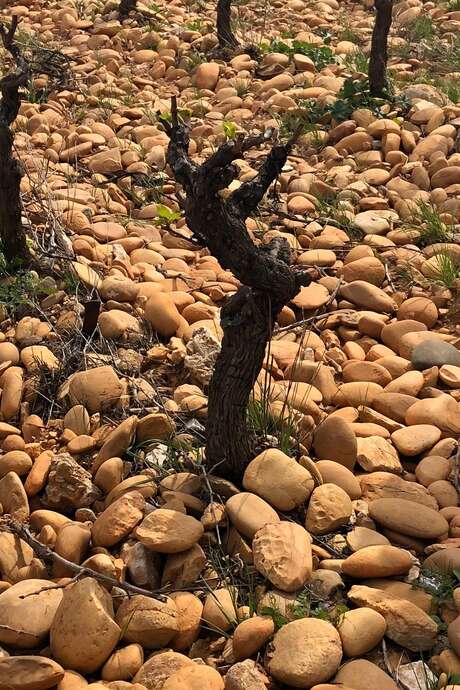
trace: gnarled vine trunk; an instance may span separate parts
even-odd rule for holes
[[[219,45],[220,48],[235,48],[239,45],[231,27],[231,0],[218,0],[217,7],[217,33]]]
[[[18,115],[21,100],[19,90],[28,83],[29,73],[28,65],[22,57],[19,47],[14,42],[14,36],[17,26],[17,17],[14,17],[9,32],[0,24],[0,36],[5,49],[9,52],[16,62],[16,70],[12,73],[7,75],[0,80],[0,91],[2,98],[0,104],[0,236],[2,244],[2,250],[7,264],[12,265],[16,263],[23,266],[31,264],[31,258],[27,243],[26,235],[22,222],[22,208],[20,194],[20,184],[22,176],[22,168],[18,160],[12,156],[14,137],[10,127]]]
[[[118,11],[120,20],[126,19],[129,16],[130,12],[135,10],[137,5],[137,0],[120,0],[119,8]]]
[[[371,95],[379,97],[383,96],[387,87],[386,71],[388,58],[388,37],[391,26],[392,20],[393,0],[375,0],[376,15],[372,37],[368,74],[369,80],[369,87]]]
[[[255,246],[248,233],[245,221],[256,208],[270,185],[281,172],[290,149],[290,144],[273,146],[255,178],[243,184],[225,200],[219,195],[219,191],[227,187],[238,175],[238,168],[232,163],[250,148],[264,142],[264,137],[248,137],[226,142],[205,162],[199,167],[192,162],[188,154],[189,138],[185,127],[178,121],[176,104],[173,98],[172,123],[165,122],[165,128],[170,138],[167,159],[176,179],[186,191],[185,210],[187,223],[195,238],[215,256],[222,267],[232,271],[242,285],[223,307],[221,313],[221,324],[224,332],[221,349],[209,388],[206,457],[206,466],[222,476],[239,482],[249,459],[249,437],[246,418],[248,404],[253,386],[262,367],[266,346],[270,339],[277,314],[297,293],[302,285],[312,282],[309,275],[290,266],[291,250],[286,240],[277,237],[266,245]]]

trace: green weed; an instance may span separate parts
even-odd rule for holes
[[[295,445],[292,439],[295,439],[297,428],[295,411],[287,404],[283,407],[281,414],[274,414],[271,408],[269,391],[264,385],[261,399],[252,398],[249,402],[247,410],[247,422],[249,431],[257,438],[262,439],[269,437],[273,437],[277,440],[278,448],[291,457],[295,452]]]
[[[437,264],[436,266],[437,274],[433,281],[434,282],[448,288],[453,288],[460,279],[460,268],[449,254],[442,252],[436,255]]]
[[[421,247],[425,247],[437,243],[444,243],[452,241],[453,233],[453,228],[445,224],[435,206],[426,202],[419,202],[415,210],[412,215],[412,222],[417,224],[420,234],[417,244]]]
[[[429,40],[435,36],[435,28],[430,17],[425,15],[419,15],[409,27],[407,33],[408,39],[412,42],[417,42],[423,40]]]
[[[419,577],[414,581],[412,585],[414,589],[421,589],[432,596],[437,605],[442,604],[451,600],[453,596],[453,591],[459,586],[460,578],[460,572],[457,568],[450,572],[445,572],[438,569],[426,569],[420,573]]]
[[[360,49],[351,53],[347,54],[345,58],[343,63],[346,69],[351,72],[358,72],[367,74],[369,66],[369,57],[364,53]]]
[[[346,41],[354,43],[359,44],[361,39],[357,33],[347,24],[338,34],[338,39],[341,41]]]
[[[237,126],[235,122],[231,121],[224,120],[222,124],[222,128],[226,139],[231,140],[235,139],[237,132]]]
[[[55,291],[40,285],[40,279],[35,271],[25,270],[21,267],[21,261],[18,260],[8,267],[0,247],[0,305],[4,315],[14,316],[21,311],[33,309],[34,303],[39,297],[43,297]]]
[[[169,208],[166,205],[158,203],[156,209],[158,216],[157,223],[166,229],[169,229],[172,224],[181,218],[181,213],[178,211],[174,211]]]
[[[301,54],[310,58],[318,71],[329,65],[336,63],[334,51],[329,47],[325,45],[319,46],[306,42],[294,40],[290,45],[278,39],[277,39],[268,44],[264,44],[263,47],[264,52],[273,52],[286,54],[291,57],[295,54]]]

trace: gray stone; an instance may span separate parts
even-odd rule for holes
[[[434,366],[440,366],[448,364],[456,366],[460,366],[460,351],[452,345],[439,339],[425,340],[415,347],[412,353],[411,362],[415,369],[420,370],[424,370]]]

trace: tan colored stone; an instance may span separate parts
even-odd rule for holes
[[[391,313],[395,310],[396,306],[394,300],[378,287],[363,280],[355,280],[342,287],[340,292],[343,297],[359,307],[380,313],[380,312]]]
[[[332,401],[334,405],[357,407],[364,405],[372,407],[374,401],[383,391],[382,386],[376,383],[366,382],[354,382],[342,383]]]
[[[425,381],[422,372],[416,371],[407,371],[393,380],[393,381],[385,386],[385,391],[388,393],[397,393],[412,396],[417,396],[425,384]]]
[[[442,365],[439,370],[439,377],[443,383],[447,385],[450,389],[456,389],[460,388],[460,367],[452,365]]]
[[[383,327],[381,334],[381,338],[384,344],[391,348],[396,353],[400,351],[400,345],[402,337],[408,333],[419,332],[427,332],[427,328],[424,323],[409,319],[405,320],[397,320]]]
[[[58,533],[54,548],[54,552],[73,563],[80,564],[84,559],[88,549],[91,537],[91,530],[87,524],[69,522],[63,525]],[[54,577],[72,577],[75,573],[63,564],[56,561],[53,565],[53,573]]]
[[[244,488],[260,496],[277,509],[283,511],[289,511],[306,503],[314,487],[314,481],[307,469],[281,451],[273,448],[265,451],[251,461],[244,472],[243,481]]]
[[[177,554],[172,554],[167,557],[163,572],[162,581],[162,586],[170,585],[174,588],[185,588],[191,586],[200,575],[204,568],[206,563],[206,557],[202,549],[199,544],[195,544],[191,549]]]
[[[432,328],[438,319],[438,311],[436,306],[433,301],[426,297],[420,297],[416,296],[408,299],[401,303],[398,309],[397,316],[398,320],[411,319],[424,323],[428,328]]]
[[[437,456],[427,456],[418,463],[415,470],[415,474],[418,482],[427,488],[434,482],[447,479],[453,467],[452,461],[446,458]]]
[[[138,421],[138,416],[131,416],[121,422],[105,439],[103,444],[94,462],[92,469],[93,473],[97,472],[102,463],[111,458],[122,457],[132,442],[136,432]]]
[[[111,407],[115,405],[124,391],[122,384],[114,370],[111,366],[104,366],[84,371],[78,372],[72,375],[69,381],[69,395],[74,404],[82,403],[90,413],[99,412],[102,407]]]
[[[421,589],[414,587],[409,583],[391,579],[381,579],[376,578],[369,580],[365,580],[361,583],[368,587],[380,590],[388,594],[392,597],[406,600],[417,606],[427,613],[431,613],[433,606],[433,597]]]
[[[23,451],[15,450],[6,453],[0,457],[0,479],[10,472],[14,472],[19,476],[27,475],[31,469],[33,464],[31,457]]]
[[[274,623],[272,618],[268,616],[254,616],[243,621],[235,628],[232,639],[232,643],[233,655],[236,660],[241,660],[253,656],[271,637],[274,633],[275,629]]]
[[[357,459],[360,466],[367,472],[385,471],[395,473],[402,473],[402,467],[396,450],[387,440],[378,436],[369,436],[371,437],[357,439],[358,448]]]
[[[58,589],[41,591],[50,586],[47,580],[30,579],[13,585],[0,594],[0,643],[21,649],[34,649],[45,639],[48,634],[56,611],[62,599],[63,593]],[[35,596],[23,596],[35,593]]]
[[[387,625],[386,636],[395,642],[413,651],[424,651],[432,648],[437,641],[437,625],[430,616],[414,604],[406,600],[400,599],[372,588],[360,585],[354,585],[348,593],[348,597],[354,604],[369,607],[381,614],[385,618]]]
[[[216,589],[209,593],[206,597],[203,609],[202,618],[205,623],[214,630],[219,633],[225,632],[231,629],[237,617],[236,606],[236,592],[234,589],[225,587]]]
[[[342,563],[342,570],[346,575],[357,578],[370,578],[375,577],[380,578],[408,574],[413,562],[409,552],[390,545],[374,545],[363,548],[349,556]]]
[[[281,521],[274,524],[267,524],[255,533],[252,545],[254,564],[255,568],[278,589],[289,592],[301,589],[310,578],[312,573],[311,541],[308,534],[304,528],[293,522]]]
[[[325,484],[316,487],[311,496],[306,516],[305,526],[308,531],[316,535],[325,534],[335,529],[348,523],[352,513],[352,505],[350,497],[340,487],[333,484]]]
[[[174,592],[169,596],[175,603],[178,613],[178,629],[169,644],[177,651],[187,650],[199,636],[201,622],[201,618],[203,610],[203,605],[198,597],[191,593],[185,592]]]
[[[269,673],[278,681],[295,687],[306,688],[330,679],[337,671],[342,658],[342,647],[339,634],[329,622],[318,619],[304,618],[289,623],[282,627],[275,635],[266,667]]]
[[[405,420],[407,425],[422,424],[431,424],[436,426],[442,431],[454,436],[460,435],[460,405],[450,395],[442,395],[432,398],[419,400],[407,409]]]
[[[412,425],[400,430],[395,431],[391,436],[391,440],[399,452],[410,457],[418,455],[432,448],[439,440],[441,436],[441,431],[435,426],[427,424],[421,424],[419,425]]]
[[[361,488],[358,480],[350,469],[339,463],[331,460],[321,460],[315,463],[315,467],[319,472],[324,483],[330,484],[334,484],[341,488],[353,501],[361,497]]]
[[[171,298],[167,294],[161,293],[157,293],[148,300],[145,306],[145,317],[156,331],[162,336],[169,337],[175,334],[181,323],[181,319],[180,314]]]
[[[149,690],[160,690],[163,686],[165,681],[177,671],[185,666],[195,665],[193,661],[187,657],[179,653],[171,651],[165,651],[151,656],[143,665],[134,677],[132,682],[140,684]]]
[[[378,532],[376,530],[361,526],[355,526],[346,536],[347,545],[353,553],[370,546],[383,545],[389,545],[390,543],[386,537]]]
[[[217,670],[205,665],[196,663],[192,666],[187,666],[178,670],[166,680],[163,686],[163,690],[202,690],[204,687],[208,690],[224,690],[224,680]]]
[[[351,362],[344,367],[343,374],[343,380],[345,383],[352,382],[369,382],[376,383],[384,387],[391,382],[392,378],[389,372],[382,366],[374,362],[360,361],[355,362]]]
[[[54,687],[64,677],[64,670],[59,664],[52,660],[42,656],[11,656],[0,659],[0,690],[47,690]]]
[[[356,609],[345,612],[341,619],[337,628],[340,636],[344,653],[348,657],[352,657],[364,655],[381,643],[387,626],[383,616],[372,609],[365,607],[361,607]]]
[[[387,528],[409,536],[425,539],[437,539],[448,532],[448,524],[444,517],[434,510],[425,506],[406,500],[395,498],[381,498],[373,501],[369,506],[369,515],[377,522]]]
[[[225,506],[228,517],[237,530],[243,535],[252,539],[257,531],[265,525],[279,522],[280,519],[275,511],[268,503],[258,496],[252,493],[244,492],[235,495],[228,499]]]
[[[121,631],[113,619],[113,607],[110,595],[95,579],[87,577],[66,588],[61,602],[54,617],[50,632],[50,644],[53,658],[68,668],[85,673],[92,673],[101,667],[113,650],[118,642]]]
[[[413,482],[409,482],[396,475],[386,472],[375,472],[367,475],[363,475],[359,478],[362,490],[363,498],[369,502],[381,498],[397,498],[414,502],[418,504],[424,505],[435,510],[438,508],[436,502],[423,485]]]
[[[19,367],[10,367],[1,377],[2,396],[0,403],[0,412],[3,420],[7,421],[15,417],[18,413],[22,397],[23,389],[23,370]]]
[[[16,520],[23,522],[27,520],[30,512],[28,498],[21,480],[15,472],[10,472],[0,479],[0,502],[4,514],[9,514]]]
[[[207,63],[206,62],[199,64],[193,76],[194,85],[199,89],[214,90],[218,80],[219,74],[219,64],[212,62]]]
[[[122,496],[108,506],[96,519],[91,528],[91,537],[93,546],[101,546],[110,547],[115,545],[128,536],[143,518],[145,509],[145,500],[141,493],[134,491]]]
[[[141,667],[144,661],[144,655],[143,648],[137,644],[130,644],[115,651],[109,658],[104,665],[101,671],[101,678],[106,681],[124,680],[127,681],[131,680]]]
[[[365,659],[357,659],[343,665],[335,677],[335,682],[344,685],[343,690],[377,690],[398,690],[398,687],[391,677],[378,666]],[[320,690],[318,688],[311,690]]]
[[[122,638],[131,643],[136,643],[147,649],[156,649],[164,647],[170,642],[179,629],[178,620],[179,616],[176,605],[172,599],[166,596],[166,601],[161,601],[141,595],[135,595],[123,600],[116,613],[116,621],[122,632]]]
[[[204,531],[202,524],[193,517],[179,513],[177,511],[159,508],[149,513],[135,531],[135,537],[150,550],[163,553],[179,553],[188,550],[198,542]]]
[[[315,430],[313,441],[316,457],[321,460],[332,460],[352,471],[356,461],[357,453],[357,444],[355,435],[349,423],[343,419],[337,416],[329,416],[326,420],[318,425]]]
[[[137,440],[141,443],[154,439],[167,439],[175,430],[175,424],[172,418],[167,414],[158,412],[149,414],[139,420],[137,427]]]

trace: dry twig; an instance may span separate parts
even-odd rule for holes
[[[3,523],[0,527],[0,531],[8,532],[17,536],[29,545],[37,556],[43,560],[50,560],[64,566],[76,574],[72,580],[80,579],[82,577],[92,577],[108,588],[116,587],[125,591],[130,595],[141,595],[158,600],[163,602],[167,600],[166,596],[161,592],[165,590],[155,590],[151,591],[144,589],[123,581],[119,581],[92,569],[74,563],[56,553],[36,539],[25,525],[14,521],[10,521]],[[36,594],[40,593],[43,589],[36,592]],[[51,585],[50,588],[56,588]]]

